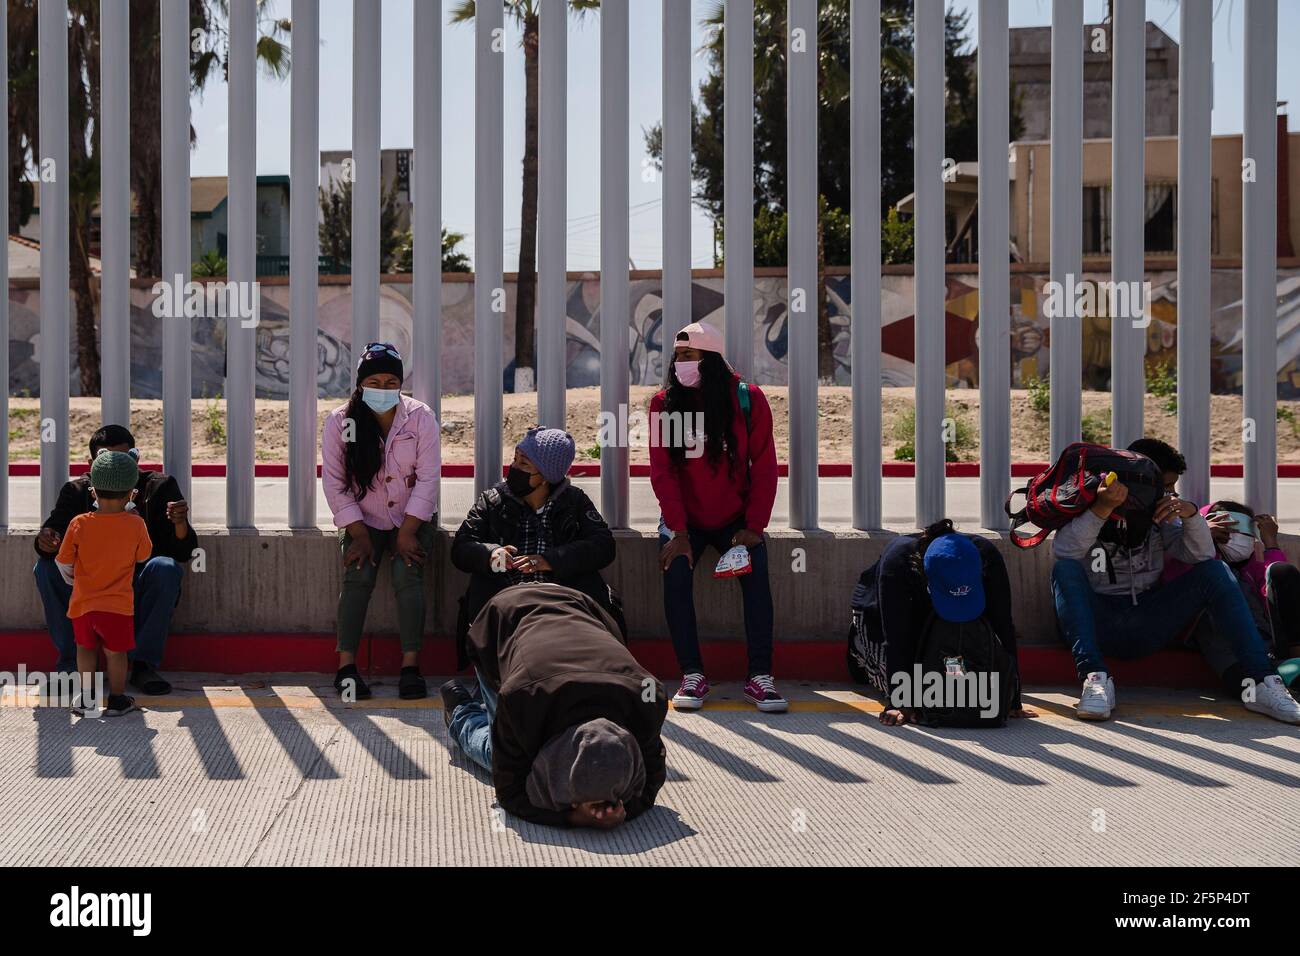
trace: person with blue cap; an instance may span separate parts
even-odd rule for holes
[[[855,592],[848,655],[849,670],[855,679],[889,696],[892,676],[912,671],[925,630],[937,621],[964,624],[984,619],[1005,648],[1014,673],[1018,675],[1015,628],[1012,619],[1010,581],[1004,561],[995,544],[981,537],[956,532],[952,521],[944,518],[917,535],[898,536],[886,546],[878,562],[862,574]],[[912,708],[892,706],[892,701],[879,716],[882,723],[893,726],[912,722],[916,716]],[[1022,707],[1017,676],[1007,717],[1036,717],[1035,713]]]
[[[607,585],[599,572],[614,561],[615,545],[611,531],[590,498],[566,478],[577,452],[574,438],[561,428],[538,427],[530,428],[517,445],[505,479],[481,493],[454,537],[451,552],[452,565],[471,576],[469,586],[461,599],[457,633],[459,667],[468,667],[467,640],[471,625],[494,595],[513,584],[558,583],[585,593],[612,616],[626,640],[626,628],[618,595]],[[495,702],[486,683],[452,680],[441,686],[445,717],[452,735],[472,759],[491,770],[489,729]]]

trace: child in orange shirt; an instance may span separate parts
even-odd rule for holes
[[[129,651],[134,648],[134,602],[133,579],[136,565],[149,559],[153,547],[143,518],[127,508],[134,496],[139,474],[135,459],[129,454],[101,449],[91,466],[90,480],[97,508],[71,519],[55,561],[73,590],[68,610],[77,649],[77,667],[82,679],[83,695],[73,708],[79,711],[91,707],[86,693],[98,668],[97,648],[104,647],[109,691],[105,715],[118,716],[134,709],[134,699],[125,693]],[[93,710],[102,706],[95,700]]]

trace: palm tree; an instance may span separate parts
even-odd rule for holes
[[[97,287],[90,270],[89,239],[92,211],[99,197],[100,0],[69,0],[69,124],[70,285],[75,299],[78,365],[82,395],[100,393],[100,362],[95,330]],[[160,187],[159,6],[156,0],[131,0],[131,187],[136,200],[136,266],[138,274],[157,275],[161,272]],[[37,0],[7,0],[11,64],[9,184],[13,198],[8,227],[15,233],[33,209],[33,188],[27,176],[40,154],[39,141]],[[191,89],[199,91],[218,68],[224,76],[228,55],[228,0],[189,0],[192,26],[208,38],[201,51],[191,53]],[[288,49],[274,35],[288,32],[288,21],[270,19],[265,0],[257,0],[263,33],[258,40],[258,57],[269,74],[282,78],[288,71]]]
[[[506,14],[521,29],[525,63],[525,145],[523,163],[521,211],[521,232],[516,301],[515,354],[515,370],[533,367],[535,347],[534,318],[536,295],[536,266],[538,199],[538,98],[539,29],[538,0],[502,0]],[[453,25],[468,22],[475,18],[475,0],[463,0],[453,10],[450,21]],[[599,0],[568,0],[570,9],[580,17],[599,7]]]

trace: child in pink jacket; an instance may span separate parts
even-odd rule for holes
[[[1282,661],[1300,656],[1300,569],[1288,562],[1286,554],[1278,547],[1278,528],[1275,516],[1256,513],[1245,504],[1223,499],[1200,508],[1207,521],[1218,555],[1235,574],[1250,608],[1275,660]],[[1211,622],[1203,620],[1192,630],[1203,649],[1215,646]],[[1171,580],[1186,572],[1188,565],[1175,560],[1166,561],[1163,580]],[[1232,661],[1225,658],[1220,669],[1228,682],[1233,683]],[[1289,684],[1295,676],[1295,668],[1278,668]],[[1206,652],[1214,663],[1216,655]]]

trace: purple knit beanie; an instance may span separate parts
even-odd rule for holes
[[[559,483],[566,475],[575,458],[576,444],[572,436],[564,430],[556,428],[535,427],[528,431],[517,447],[536,467],[545,480],[552,485]]]

